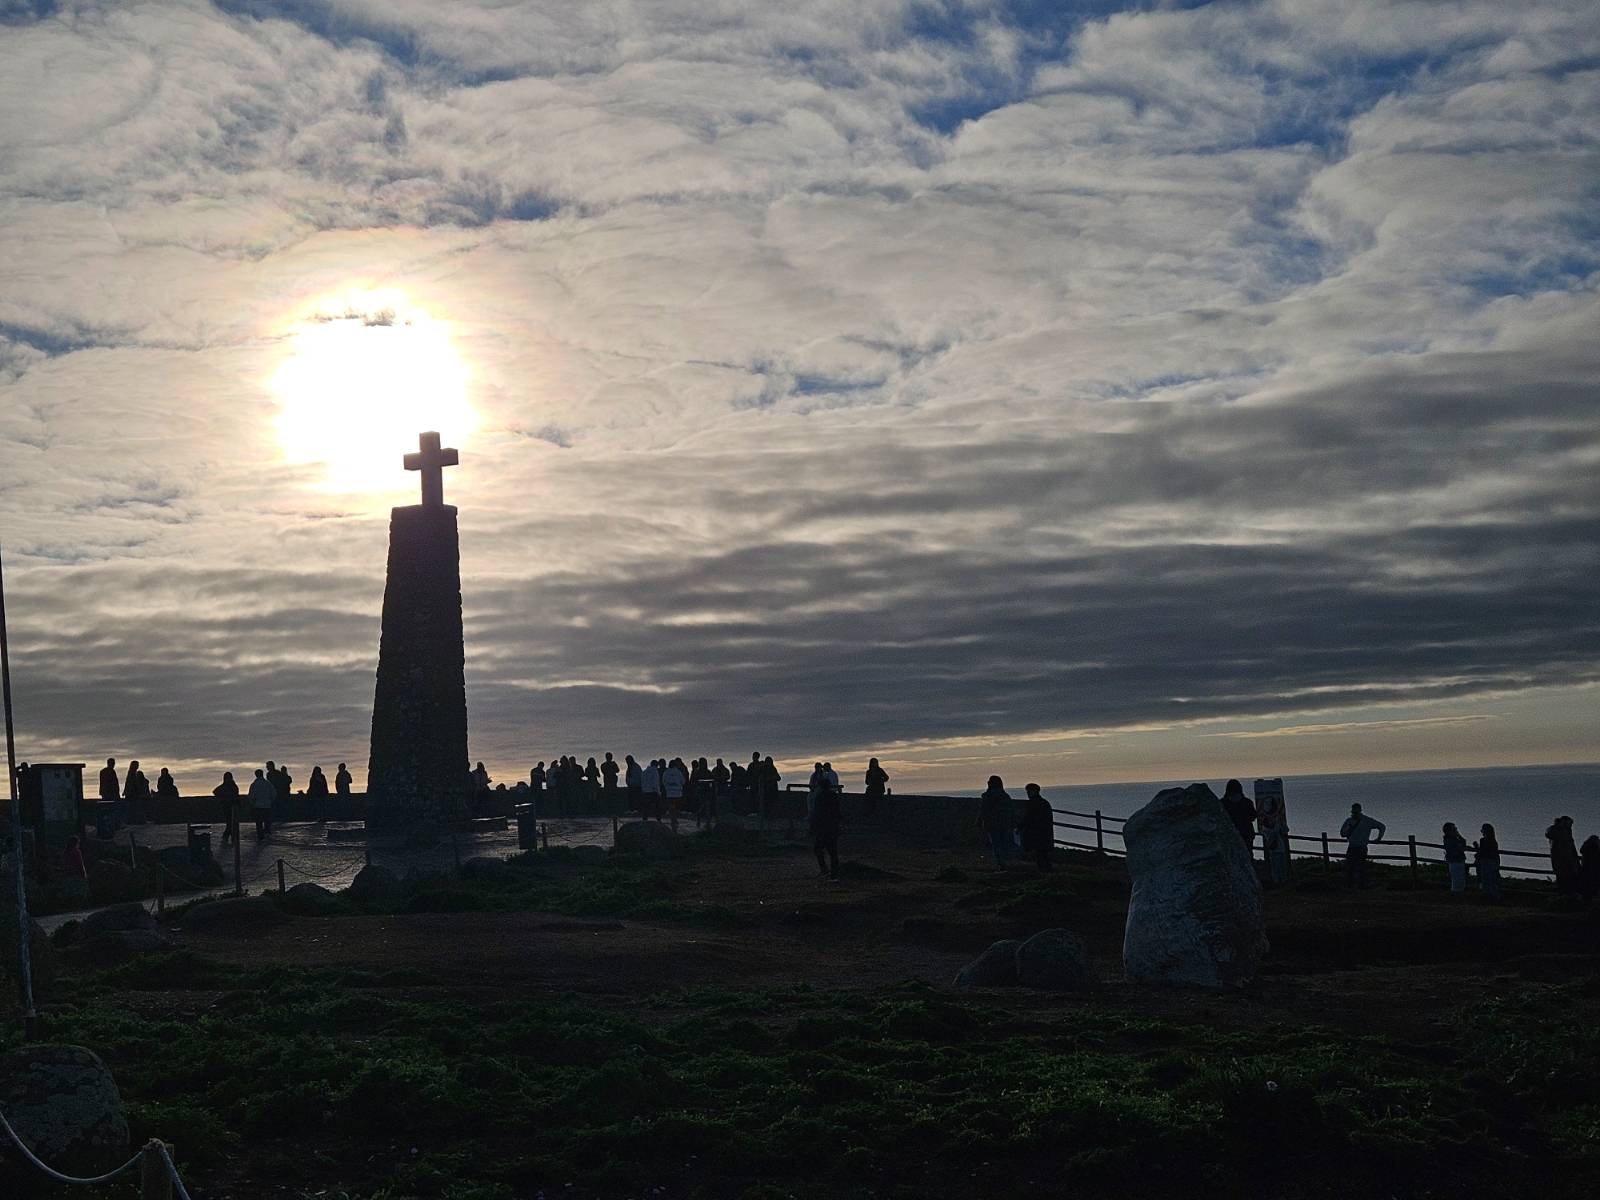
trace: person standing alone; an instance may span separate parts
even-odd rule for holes
[[[1351,814],[1342,824],[1339,835],[1347,841],[1344,862],[1344,882],[1348,889],[1356,890],[1365,887],[1368,845],[1374,834],[1380,842],[1386,833],[1386,825],[1364,814],[1360,803],[1354,803],[1351,807]]]
[[[277,793],[276,785],[267,779],[263,770],[258,768],[248,793],[256,829],[257,840],[270,836],[273,817],[273,808]]]
[[[837,880],[839,867],[838,856],[838,840],[841,823],[840,792],[825,786],[816,795],[808,823],[819,868],[819,875],[830,880]]]

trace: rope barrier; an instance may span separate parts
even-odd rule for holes
[[[286,869],[304,877],[312,879],[321,879],[332,878],[343,874],[360,864],[364,865],[364,860],[351,859],[344,864],[324,872],[314,872],[296,866],[285,859],[284,864]]]
[[[164,1142],[156,1142],[157,1148],[163,1162],[180,1200],[191,1200]]]
[[[0,1126],[21,1152],[25,1159],[42,1172],[56,1181],[71,1184],[92,1185],[106,1182],[124,1173],[140,1162],[144,1151],[140,1151],[124,1164],[107,1173],[91,1177],[74,1177],[55,1170],[38,1158],[28,1147],[7,1120],[4,1113],[0,1110]],[[171,1160],[167,1158],[168,1165],[171,1170]],[[183,1200],[189,1200],[186,1192]],[[181,1183],[178,1190],[183,1191]]]

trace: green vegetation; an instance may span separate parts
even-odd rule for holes
[[[1238,1032],[1093,1008],[1017,1014],[913,984],[873,991],[683,989],[631,1012],[578,997],[528,998],[457,988],[445,976],[234,967],[178,952],[82,976],[49,1017],[47,1037],[93,1046],[109,1061],[130,1104],[135,1136],[173,1139],[193,1181],[386,1200],[412,1196],[472,1200],[535,1195],[763,1195],[1009,1195],[1032,1189],[1095,1195],[1233,1195],[1245,1181],[1281,1195],[1576,1195],[1600,1178],[1599,1030],[1563,1018],[1596,985],[1515,985],[1506,999],[1455,1014],[1448,1039],[1424,1046],[1315,1028]]]

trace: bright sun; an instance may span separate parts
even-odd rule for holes
[[[294,326],[289,356],[273,376],[272,385],[282,404],[277,428],[286,459],[291,463],[324,465],[326,487],[339,492],[389,491],[415,485],[401,465],[402,454],[416,449],[418,432],[437,429],[451,445],[468,437],[477,423],[466,396],[467,368],[452,346],[448,327],[396,292],[361,292],[316,305]]]

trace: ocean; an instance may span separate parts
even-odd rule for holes
[[[1333,839],[1353,802],[1387,826],[1389,840],[1415,835],[1419,841],[1438,842],[1443,822],[1453,820],[1470,843],[1484,822],[1493,823],[1502,849],[1544,853],[1549,848],[1543,833],[1556,815],[1572,816],[1577,842],[1600,831],[1600,763],[1564,765],[1282,776],[1291,833],[1314,836],[1326,830]],[[1044,785],[1043,792],[1055,807],[1126,817],[1164,788],[1206,781],[1220,796],[1226,779],[1189,780],[1085,785]],[[1247,795],[1253,794],[1253,778],[1240,777]],[[1310,844],[1296,843],[1295,854],[1312,853]],[[1012,795],[1020,797],[1023,789],[1007,785]]]

